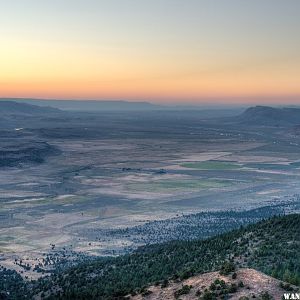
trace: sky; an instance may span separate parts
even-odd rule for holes
[[[300,103],[300,0],[80,0],[0,0],[0,97],[16,97],[70,99],[126,100],[168,103]]]

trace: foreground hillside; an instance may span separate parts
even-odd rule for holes
[[[167,286],[159,285],[151,286],[141,293],[127,297],[132,300],[137,300],[148,299],[146,300],[175,299],[189,300],[196,299],[204,299],[225,298],[228,294],[232,300],[256,298],[259,299],[269,299],[272,297],[275,299],[281,299],[282,295],[287,292],[286,288],[291,292],[296,289],[295,287],[282,285],[280,281],[253,269],[241,269],[231,274],[221,275],[217,272],[212,272],[192,277],[182,281],[172,281]]]
[[[176,241],[168,243],[142,247],[133,254],[112,258],[106,258],[96,259],[83,263],[64,271],[58,271],[50,277],[26,284],[18,277],[10,274],[11,282],[8,276],[2,278],[2,284],[0,288],[5,293],[10,292],[9,297],[13,299],[30,299],[34,298],[63,299],[120,299],[129,295],[148,294],[147,289],[150,285],[165,287],[178,283],[184,287],[187,279],[197,275],[221,270],[221,274],[234,277],[233,273],[237,271],[237,279],[243,275],[244,281],[250,280],[247,284],[252,287],[259,273],[244,268],[252,268],[299,287],[300,281],[300,215],[292,215],[276,217],[205,240],[191,241]],[[278,292],[279,281],[271,280],[272,290]],[[230,285],[223,289],[225,294],[230,294]],[[219,279],[216,272],[212,279]],[[190,287],[185,288],[184,292],[191,289]],[[249,274],[250,278],[246,279]]]
[[[277,217],[209,239],[200,241],[178,241],[165,244],[143,247],[133,254],[111,259],[101,259],[83,264],[73,268],[61,274],[57,274],[42,282],[38,287],[53,299],[107,299],[120,297],[139,290],[148,285],[172,279],[184,280],[194,275],[219,270],[223,267],[226,272],[232,271],[230,265],[234,264],[237,268],[244,267],[250,267],[295,285],[300,285],[300,215],[288,215],[290,216]]]

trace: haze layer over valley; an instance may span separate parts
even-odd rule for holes
[[[300,113],[298,109],[282,109],[263,107],[253,107],[240,114],[233,110],[230,117],[227,109],[215,111],[218,117],[196,110],[170,110],[157,108],[119,111],[74,112],[13,102],[8,103],[0,101],[1,120],[0,179],[0,265],[13,268],[32,278],[40,276],[38,266],[43,268],[46,273],[63,257],[69,261],[78,257],[93,255],[116,255],[129,252],[141,245],[173,240],[205,238],[272,215],[299,211],[300,141],[299,133]]]

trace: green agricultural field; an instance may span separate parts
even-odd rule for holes
[[[167,180],[153,181],[145,183],[135,183],[129,184],[127,188],[132,191],[136,191],[155,192],[160,193],[176,191],[184,191],[204,189],[219,188],[225,187],[232,184],[232,183],[228,181],[209,179],[201,179],[197,180]]]
[[[205,170],[230,170],[239,169],[241,166],[238,164],[230,162],[216,161],[205,161],[201,162],[192,162],[181,164],[182,167],[194,169]]]

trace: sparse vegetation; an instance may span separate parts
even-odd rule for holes
[[[231,261],[227,261],[223,263],[220,270],[220,275],[229,275],[230,273],[235,271],[235,266],[233,262]]]

